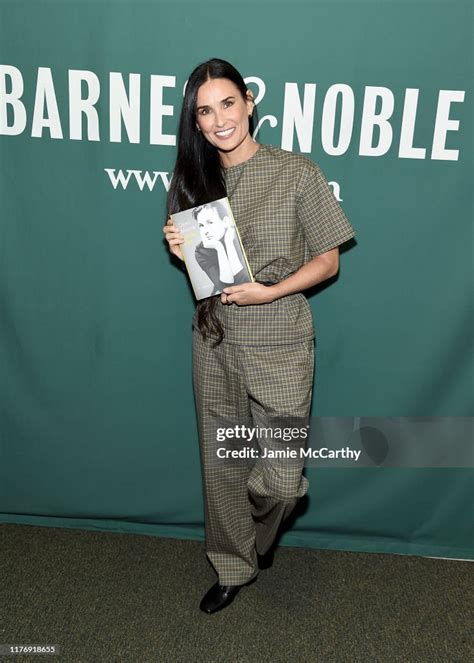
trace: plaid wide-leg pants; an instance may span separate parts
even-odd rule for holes
[[[225,342],[213,349],[211,339],[204,340],[200,332],[193,328],[193,381],[198,420],[205,505],[206,552],[219,577],[219,582],[224,585],[244,584],[258,573],[256,553],[263,554],[270,548],[281,522],[289,515],[299,498],[307,492],[309,482],[302,474],[304,459],[289,462],[258,458],[252,466],[245,462],[216,462],[216,419],[224,417],[228,420],[251,420],[254,426],[267,426],[268,417],[300,417],[308,420],[311,401],[314,364],[314,340],[307,340],[293,344],[272,346],[237,345]]]

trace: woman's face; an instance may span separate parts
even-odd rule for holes
[[[249,133],[249,116],[253,110],[252,94],[248,90],[248,98],[244,100],[240,91],[234,83],[228,79],[221,78],[207,80],[198,90],[196,106],[196,123],[206,140],[218,149],[224,166],[228,166],[246,160],[255,152],[255,144]]]
[[[226,232],[227,226],[226,220],[221,219],[217,210],[213,208],[205,208],[200,211],[197,216],[197,219],[202,240],[206,241],[213,240],[221,240]]]

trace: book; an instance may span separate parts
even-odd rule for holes
[[[180,245],[189,277],[197,300],[220,294],[225,287],[254,281],[228,198],[224,197],[220,199],[179,212],[171,214],[172,222],[184,236],[184,243]]]

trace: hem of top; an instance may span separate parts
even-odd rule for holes
[[[286,341],[267,341],[256,343],[248,343],[230,339],[230,340],[224,337],[221,342],[233,345],[245,346],[258,347],[275,346],[290,345],[295,345],[303,342],[312,340],[316,342],[316,335],[314,334],[311,336],[305,336],[294,340]],[[208,338],[213,341],[217,341],[217,337],[212,336],[208,335]],[[200,333],[198,328],[193,325],[193,330],[196,330],[197,333]]]
[[[312,254],[312,257],[315,257],[324,253],[343,244],[356,236],[356,232],[352,232],[339,238],[336,243],[331,243],[327,244],[325,248],[318,250],[318,253]]]

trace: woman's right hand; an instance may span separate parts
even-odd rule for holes
[[[171,217],[169,217],[166,224],[163,228],[163,231],[165,235],[165,238],[168,243],[168,247],[170,252],[184,262],[184,258],[180,246],[184,241],[184,237],[179,231],[173,224]]]

